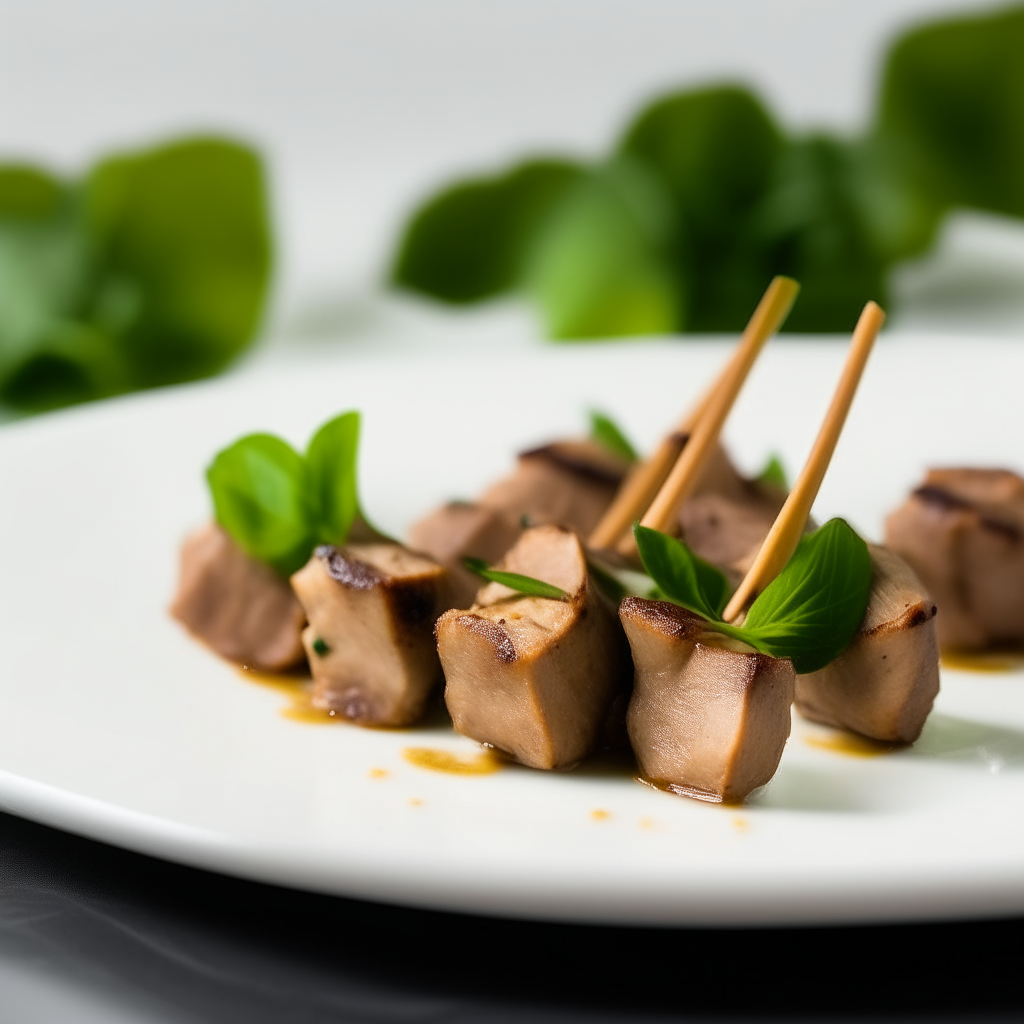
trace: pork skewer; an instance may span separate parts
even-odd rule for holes
[[[514,472],[490,485],[475,502],[449,502],[414,524],[409,533],[410,546],[433,557],[449,571],[450,607],[465,607],[471,604],[481,582],[463,567],[463,558],[470,557],[494,564],[515,544],[526,525],[559,525],[584,536],[589,533],[626,478],[630,464],[592,440],[560,440],[521,453]]]
[[[795,695],[796,675],[791,661],[761,653],[739,641],[711,631],[704,619],[668,602],[631,597],[624,600],[619,613],[631,648],[635,667],[634,689],[626,717],[629,737],[643,775],[673,792],[712,802],[741,800],[773,777],[791,730],[790,708]],[[882,311],[871,302],[859,321],[844,370],[823,425],[794,490],[790,494],[738,593],[752,595],[765,587],[784,566],[795,549],[844,422],[866,360],[883,319]],[[733,598],[724,618],[735,617],[743,611],[747,601]]]
[[[871,592],[861,625],[848,647],[828,665],[813,673],[796,676],[796,707],[805,718],[854,731],[873,739],[895,743],[911,743],[918,738],[939,690],[939,654],[935,628],[936,607],[909,565],[894,552],[878,545],[868,545],[872,570]]]
[[[886,544],[912,566],[942,610],[936,624],[940,649],[952,651],[978,651],[996,645],[1019,646],[1024,640],[1024,479],[1009,470],[974,468],[929,469],[924,481],[886,521]]]
[[[271,671],[283,671],[296,667],[305,659],[301,636],[306,616],[287,580],[268,565],[250,556],[214,521],[190,533],[182,545],[178,587],[169,612],[220,656],[246,666]]]
[[[314,682],[313,705],[360,724],[397,727],[412,724],[422,716],[429,696],[442,679],[431,627],[446,604],[446,570],[439,564],[396,543],[376,542],[318,546],[307,564],[291,577],[292,587],[303,607],[309,623],[302,635]]]
[[[582,544],[574,533],[551,525],[528,529],[498,565],[501,570],[541,579],[565,591],[565,601],[519,594],[496,582],[482,587],[471,609],[446,611],[436,623],[437,646],[446,681],[445,699],[456,730],[476,740],[498,748],[529,767],[564,770],[593,752],[613,727],[616,706],[623,710],[630,676],[628,650],[612,606],[594,584]]]
[[[536,577],[564,588],[569,598],[564,602],[517,594],[494,582],[481,590],[470,610],[448,610],[436,624],[438,650],[446,680],[445,698],[457,731],[499,748],[524,763],[536,768],[566,768],[593,751],[603,737],[613,733],[616,711],[621,725],[631,675],[626,641],[612,605],[593,583],[582,544],[572,533],[547,526],[527,529],[499,564],[498,570]],[[762,345],[787,312],[796,290],[795,283],[778,278],[765,296],[735,359],[704,402],[705,411],[687,450],[697,453],[689,459],[699,473],[714,449],[719,428]],[[643,509],[628,508],[629,521]]]
[[[760,301],[727,365],[712,386],[673,432],[664,438],[649,459],[636,468],[624,484],[588,538],[588,546],[593,549],[613,549],[635,522],[648,508],[677,463],[685,446],[694,447],[697,440],[693,433],[714,408],[720,408],[723,420],[765,342],[779,329],[789,312],[800,286],[794,281],[784,277],[775,277]],[[702,469],[711,453],[710,449],[702,451],[700,460]],[[713,440],[720,431],[712,429]],[[627,544],[626,554],[634,550]]]

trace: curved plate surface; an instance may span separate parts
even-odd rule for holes
[[[24,816],[147,853],[221,871],[314,890],[455,910],[557,919],[660,924],[832,922],[1024,912],[1024,674],[946,672],[936,709],[916,747],[882,756],[854,756],[835,747],[833,733],[797,720],[776,779],[741,808],[704,805],[647,789],[616,766],[591,765],[562,775],[511,767],[481,776],[450,775],[418,768],[402,755],[411,746],[471,755],[477,748],[442,724],[401,732],[304,723],[284,717],[285,696],[252,683],[193,641],[165,613],[174,586],[178,543],[209,511],[201,472],[215,450],[250,429],[273,430],[301,445],[326,417],[353,406],[365,412],[362,474],[365,505],[382,526],[397,533],[444,498],[469,496],[507,468],[516,448],[580,430],[585,409],[597,405],[617,416],[640,443],[650,444],[700,390],[728,352],[723,343],[655,343],[579,346],[318,361],[288,369],[254,370],[215,382],[129,398],[9,425],[0,434],[0,807]],[[1022,465],[1024,440],[1018,396],[1024,353],[1010,344],[892,337],[879,344],[815,511],[820,520],[840,513],[871,537],[929,463]],[[794,470],[807,451],[843,357],[844,345],[781,341],[770,346],[731,419],[727,438],[740,464],[750,472],[773,450]]]

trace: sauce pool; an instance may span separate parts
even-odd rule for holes
[[[413,766],[432,771],[458,775],[483,775],[495,773],[505,767],[506,761],[494,750],[484,750],[477,754],[469,757],[460,756],[447,750],[423,747],[407,747],[402,752],[403,758]]]
[[[239,674],[247,681],[272,689],[288,697],[290,703],[280,711],[282,717],[309,724],[334,724],[344,720],[332,712],[318,708],[313,705],[311,691],[312,681],[308,676],[267,672],[243,666],[239,669]]]
[[[1024,651],[1010,650],[977,652],[942,652],[940,663],[943,668],[960,671],[991,674],[996,673],[1007,673],[1024,669]]]
[[[849,732],[837,732],[831,735],[825,736],[810,735],[806,737],[806,744],[815,748],[857,757],[872,757],[879,756],[903,749],[907,744],[891,743],[871,739]]]

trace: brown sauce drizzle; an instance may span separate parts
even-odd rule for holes
[[[334,724],[345,720],[333,712],[315,707],[312,702],[311,679],[305,675],[267,672],[242,665],[238,670],[242,678],[249,682],[269,688],[288,697],[290,703],[280,710],[281,716],[291,720],[311,724]]]
[[[1024,650],[993,650],[977,652],[964,652],[948,651],[942,653],[940,663],[942,667],[952,670],[990,674],[995,673],[1008,673],[1024,669]]]
[[[904,749],[908,744],[881,741],[872,739],[847,731],[837,731],[827,736],[811,735],[806,737],[806,744],[815,748],[856,757],[875,757]]]
[[[507,762],[497,751],[486,749],[468,758],[443,749],[420,747],[408,747],[402,750],[402,757],[415,767],[442,773],[458,775],[483,775],[492,774],[504,768]]]

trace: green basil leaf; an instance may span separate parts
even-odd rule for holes
[[[309,503],[313,513],[317,543],[343,544],[359,511],[357,487],[357,459],[360,425],[359,412],[351,411],[337,417],[320,427],[307,446],[306,456],[309,490]]]
[[[657,589],[653,579],[644,573],[609,564],[591,553],[588,557],[588,568],[597,585],[608,598],[616,603],[620,602],[627,596],[651,598],[656,595]]]
[[[728,600],[730,590],[728,580],[721,571],[694,555],[684,543],[663,533],[635,524],[634,535],[642,563],[664,597],[710,620],[718,620]]]
[[[532,251],[525,273],[526,290],[540,305],[550,336],[557,339],[608,337],[642,333],[655,334],[675,331],[682,321],[682,302],[675,275],[666,254],[673,226],[671,202],[660,181],[640,161],[620,158],[583,178],[551,214]]]
[[[1020,217],[1024,214],[1024,8],[1013,6],[1000,10],[924,24],[903,35],[892,48],[885,65],[879,103],[876,134],[905,161],[912,184],[946,206],[971,206]]]
[[[680,288],[685,294],[686,329],[693,331],[741,331],[772,273],[769,254],[751,233],[751,216],[771,183],[782,142],[782,132],[759,98],[740,86],[725,85],[679,92],[657,99],[638,115],[625,134],[618,151],[643,160],[668,187],[674,201],[675,237],[672,253]]]
[[[773,181],[750,224],[758,243],[769,252],[772,269],[801,281],[800,297],[787,320],[787,330],[797,332],[851,331],[865,303],[870,299],[887,304],[887,274],[891,258],[879,248],[857,188],[859,169],[854,145],[819,132],[790,140],[779,157]]]
[[[44,409],[118,390],[120,357],[106,332],[81,319],[91,286],[89,247],[80,225],[78,196],[75,190],[31,167],[0,167],[0,398],[28,409]]]
[[[772,453],[756,478],[759,481],[773,486],[785,492],[789,492],[789,486],[784,466],[778,454]]]
[[[852,639],[863,618],[871,588],[871,564],[867,545],[843,519],[832,519],[817,530],[802,538],[790,562],[753,603],[740,630],[743,639],[775,656],[791,659],[798,674],[812,672],[825,666],[841,653]]]
[[[465,568],[487,581],[496,582],[526,595],[566,601],[570,596],[563,590],[549,583],[521,574],[490,569],[484,560],[467,557],[462,560]]]
[[[242,438],[217,454],[207,471],[217,521],[246,553],[267,563],[286,576],[305,564],[316,541],[310,527],[311,512],[307,498],[308,488],[306,464],[302,457],[284,441],[269,434],[253,434]]]
[[[271,247],[264,178],[258,156],[247,147],[222,139],[195,138],[104,160],[91,171],[85,186],[85,224],[97,254],[98,292],[109,307],[100,313],[116,322],[130,382],[133,387],[154,386],[204,376],[220,370],[250,342],[259,324],[270,271]]]
[[[622,431],[614,421],[605,414],[595,410],[590,410],[590,436],[592,440],[603,446],[606,450],[628,462],[636,462],[639,457],[636,450]]]
[[[391,274],[394,283],[456,304],[475,301],[505,292],[519,283],[527,255],[542,224],[583,172],[578,165],[561,159],[530,160],[498,176],[468,180],[451,186],[429,200],[414,213],[403,234]]]
[[[209,374],[220,369],[251,341],[259,321],[270,269],[270,243],[264,184],[258,158],[251,150],[224,140],[191,139],[147,151],[116,156],[99,163],[81,183],[66,184],[33,167],[0,166],[0,399],[25,409],[47,408]]]

